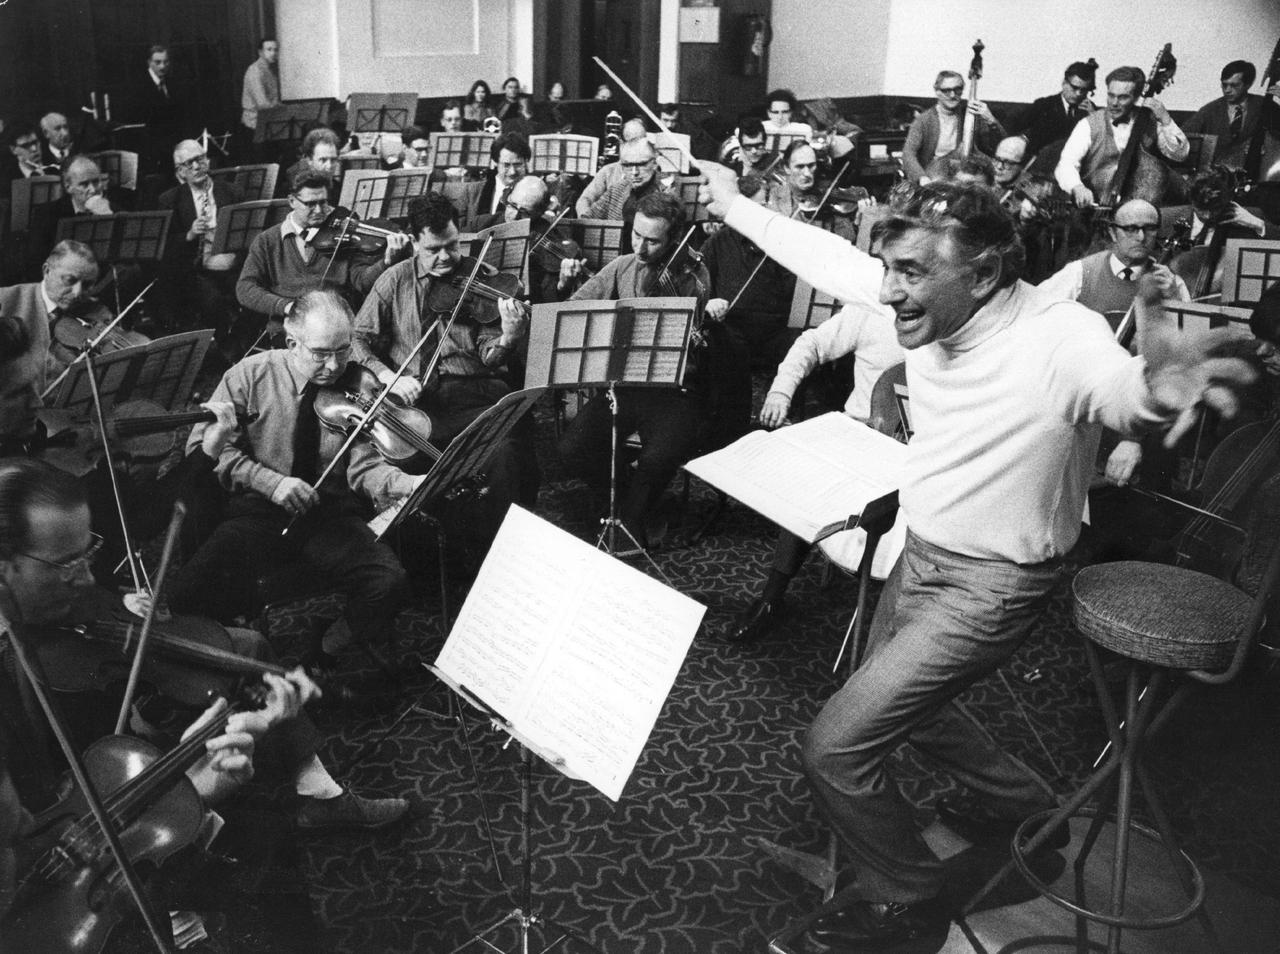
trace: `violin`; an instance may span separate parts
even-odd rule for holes
[[[810,216],[810,220],[822,214],[838,214],[847,216],[855,214],[861,202],[871,197],[869,191],[862,187],[840,187],[819,192],[820,187],[815,185],[814,189],[799,198],[797,204],[800,210]]]
[[[392,220],[380,219],[363,220],[346,208],[335,207],[320,225],[308,230],[304,237],[307,244],[320,253],[335,253],[349,251],[366,255],[380,255],[385,253],[388,235],[406,233]]]
[[[506,299],[519,299],[523,292],[523,285],[517,277],[499,271],[488,263],[480,262],[475,282],[468,284],[468,278],[477,263],[475,259],[464,256],[458,261],[450,275],[433,279],[425,304],[425,312],[436,314],[452,314],[461,301],[460,316],[467,315],[476,324],[487,325],[500,321],[499,302]]]
[[[73,314],[62,314],[50,325],[50,334],[53,343],[74,353],[80,352],[107,327],[108,321],[99,321],[91,323]],[[117,326],[109,331],[99,344],[99,351],[106,353],[149,343],[151,339],[140,333]]]
[[[434,463],[442,454],[430,441],[432,422],[424,410],[402,403],[394,393],[386,396],[364,428],[361,435],[370,440],[382,458],[398,467],[422,455]],[[314,409],[323,427],[346,436],[366,416],[383,387],[374,373],[353,361],[335,385],[316,391]]]
[[[188,412],[168,413],[158,404],[144,398],[114,405],[106,419],[106,435],[112,446],[116,462],[129,468],[156,469],[180,446],[179,430],[200,423],[216,422],[214,413],[204,409]],[[40,409],[37,418],[45,425],[46,437],[39,456],[61,469],[81,477],[95,468],[104,456],[100,431],[92,421],[74,420],[67,412],[54,409]],[[237,421],[242,426],[256,420],[257,414],[237,413]]]

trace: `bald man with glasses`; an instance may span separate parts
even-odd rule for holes
[[[1007,134],[986,104],[976,99],[968,102],[964,101],[965,81],[962,75],[945,69],[937,75],[934,85],[936,103],[933,109],[924,110],[911,125],[903,150],[902,161],[906,178],[913,183],[922,183],[938,176],[927,173],[936,162],[954,154],[958,156],[963,140],[966,114],[971,114],[975,123],[973,142],[976,150],[990,157],[998,143]]]

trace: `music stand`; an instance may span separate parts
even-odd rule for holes
[[[382,133],[393,132],[398,134],[411,125],[417,109],[418,94],[414,92],[393,93],[350,93],[347,106],[350,132],[358,133]]]
[[[855,247],[869,254],[871,250],[872,237],[875,224],[890,214],[888,205],[876,205],[859,208],[855,217]]]
[[[1219,328],[1227,328],[1245,339],[1253,337],[1249,324],[1252,312],[1250,308],[1228,306],[1206,302],[1166,300],[1161,303],[1165,314],[1174,320],[1178,330],[1196,332]]]
[[[796,141],[807,142],[807,137],[802,134],[788,133],[774,133],[766,132],[765,139],[765,152],[781,155]]]
[[[561,221],[560,228],[568,228],[572,238],[577,242],[592,272],[597,272],[621,254],[624,223],[620,220],[598,219],[566,219]]]
[[[38,208],[54,203],[62,197],[62,187],[60,177],[56,175],[13,179],[11,186],[11,220],[13,232],[22,232],[28,230],[33,212]]]
[[[533,174],[540,175],[551,173],[593,176],[597,170],[599,143],[597,137],[567,134],[542,134],[529,137],[532,154],[529,171]]]
[[[706,206],[701,203],[698,198],[699,187],[707,182],[706,177],[700,174],[692,176],[677,175],[673,179],[669,190],[679,198],[686,214],[688,222],[696,222],[709,221],[711,216]]]
[[[138,177],[138,153],[124,150],[109,150],[90,155],[98,165],[101,171],[106,174],[112,187],[136,192]]]
[[[387,191],[389,172],[376,169],[349,168],[344,170],[338,204],[363,219],[381,217]]]
[[[688,134],[659,132],[646,134],[646,138],[654,147],[657,154],[659,173],[673,173],[686,176],[690,170],[689,156],[691,152],[691,138]]]
[[[263,163],[229,167],[209,171],[210,178],[234,183],[242,190],[245,201],[268,200],[273,197],[279,173],[279,163]]]
[[[362,154],[350,153],[339,157],[340,164],[344,172],[351,171],[377,170],[381,169],[381,158],[375,154]]]
[[[617,387],[680,387],[683,381],[697,300],[693,298],[660,297],[599,301],[533,304],[525,382],[526,387],[571,388],[606,387],[611,419],[609,516],[604,520],[595,546],[617,556],[617,535],[619,530],[665,580],[667,576],[618,516],[617,486],[619,435]]]
[[[444,170],[450,168],[487,169],[491,161],[491,147],[498,137],[490,133],[466,132],[461,133],[449,132],[431,132],[430,137],[430,150],[427,168]]]
[[[381,217],[396,220],[405,220],[408,216],[407,206],[411,200],[426,195],[430,188],[432,169],[418,168],[392,170],[388,174],[385,199]]]
[[[466,233],[460,236],[460,242],[469,244],[469,255],[474,256],[483,248],[485,241],[491,239],[484,259],[485,263],[492,266],[502,273],[513,275],[523,280],[530,237],[531,223],[529,219],[520,219],[510,222],[503,222],[475,233]]]
[[[788,319],[787,327],[804,330],[816,327],[831,318],[843,308],[843,304],[834,298],[808,284],[802,278],[797,278]]]
[[[246,252],[259,233],[283,221],[289,215],[289,199],[265,199],[232,204],[218,210],[218,222],[213,239],[212,254]]]
[[[330,99],[326,98],[316,98],[285,102],[275,106],[259,109],[254,136],[254,144],[266,142],[283,143],[300,140],[304,137],[308,127],[322,126],[327,124]]]
[[[147,262],[158,263],[163,257],[172,211],[160,211],[116,213],[104,216],[80,215],[64,218],[58,221],[56,240],[73,239],[90,246],[99,262],[113,265],[123,262],[136,263]]]
[[[118,403],[139,399],[152,400],[169,412],[183,406],[191,394],[197,374],[214,337],[212,329],[201,329],[160,338],[150,342],[95,356],[93,360],[96,382],[105,412]],[[78,415],[89,415],[93,406],[93,392],[86,363],[81,361],[72,365],[55,392],[45,399],[46,406],[66,410]]]
[[[1266,289],[1280,280],[1280,241],[1257,239],[1227,239],[1223,255],[1223,283],[1222,302],[1230,305],[1255,304]]]

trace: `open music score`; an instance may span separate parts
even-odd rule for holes
[[[236,184],[242,191],[245,201],[268,200],[273,197],[279,171],[279,163],[263,163],[261,164],[249,164],[210,170],[210,179],[220,180]]]
[[[1257,239],[1227,239],[1223,254],[1223,282],[1222,301],[1228,305],[1255,304],[1266,289],[1280,280],[1280,241]]]
[[[465,168],[484,169],[489,167],[491,148],[497,137],[492,133],[469,132],[460,133],[446,132],[431,132],[430,137],[430,151],[428,165],[430,169]]]
[[[510,508],[433,670],[462,695],[477,698],[504,722],[503,728],[567,776],[585,780],[616,802],[645,746],[706,610],[702,605],[515,505]]]
[[[218,221],[213,240],[212,254],[245,252],[262,231],[285,220],[290,210],[289,199],[264,199],[232,204],[218,210]]]
[[[690,461],[684,468],[809,543],[819,542],[840,566],[856,569],[865,543],[865,531],[844,529],[849,517],[859,514],[867,504],[899,489],[908,446],[839,412],[833,412],[773,431],[753,431],[723,449]],[[884,579],[905,544],[906,521],[899,519],[877,548],[872,570],[874,576]]]
[[[843,308],[843,304],[831,296],[813,287],[802,279],[797,278],[787,323],[787,327],[805,330],[816,327],[831,318]]]
[[[94,357],[96,380],[105,412],[118,403],[141,399],[153,401],[168,412],[184,407],[194,388],[196,376],[213,339],[213,329],[201,329],[168,336]],[[93,395],[88,376],[88,366],[82,362],[72,367],[60,386],[45,402],[47,407],[71,411],[76,416],[89,415],[93,408]]]
[[[56,240],[72,239],[90,245],[99,263],[115,264],[126,262],[159,262],[163,257],[172,212],[167,211],[113,213],[109,215],[79,215],[61,219],[58,223]]]
[[[598,166],[599,141],[596,137],[566,134],[531,135],[529,141],[532,152],[530,172],[536,175],[552,173],[593,176]]]

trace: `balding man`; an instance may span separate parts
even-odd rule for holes
[[[1165,299],[1190,300],[1190,295],[1185,283],[1165,266],[1157,263],[1155,253],[1161,219],[1159,211],[1148,201],[1136,199],[1125,203],[1117,210],[1110,228],[1112,242],[1109,248],[1068,264],[1037,287],[1051,291],[1058,298],[1077,301],[1106,316],[1114,329],[1132,304],[1137,293],[1139,278],[1150,272],[1159,280]]]
[[[107,187],[108,181],[95,161],[85,155],[71,155],[63,165],[61,174],[63,195],[53,203],[39,207],[33,212],[29,231],[30,239],[27,245],[28,272],[32,274],[52,249],[56,240],[58,224],[62,219],[83,215],[108,215],[119,210],[119,194],[108,195]]]
[[[1024,171],[1028,144],[1023,136],[1011,136],[1001,140],[996,149],[993,160],[995,187],[1002,196],[1012,189]]]
[[[530,300],[533,304],[565,300],[574,291],[585,277],[585,260],[566,255],[564,241],[568,236],[560,225],[548,235],[550,223],[546,218],[551,198],[550,190],[544,181],[536,176],[526,176],[518,182],[511,192],[510,203],[516,209],[516,219],[529,219],[531,223],[531,240],[529,260]]]
[[[342,436],[321,427],[313,409],[318,388],[348,386],[359,366],[351,364],[353,316],[345,301],[331,289],[305,293],[284,321],[287,347],[253,354],[226,371],[211,400],[232,403],[238,412],[258,414],[239,439],[222,451],[215,470],[230,496],[224,521],[176,575],[168,595],[173,609],[226,620],[253,610],[257,578],[284,561],[302,560],[318,569],[346,599],[344,615],[355,641],[365,646],[390,630],[403,599],[405,573],[391,548],[375,539],[367,524],[373,502],[384,503],[411,493],[416,480],[382,460],[368,441],[357,441],[343,460],[319,483],[343,442]],[[308,662],[331,666],[318,642],[312,648]],[[189,448],[201,443],[203,425],[192,431]]]
[[[67,117],[61,113],[51,112],[40,118],[40,130],[43,138],[42,149],[42,162],[47,165],[60,165],[76,151]]]
[[[619,160],[602,166],[578,198],[575,206],[578,217],[592,217],[589,212],[613,187],[626,179],[625,169]],[[642,120],[632,119],[623,124],[621,131],[622,143],[644,140],[646,136],[646,131]]]
[[[621,220],[624,224],[622,235],[622,253],[631,252],[631,228],[637,203],[645,196],[666,191],[662,181],[658,174],[658,156],[654,145],[646,139],[624,142],[621,147],[618,165],[622,168],[622,178],[605,192],[599,199],[589,207],[583,217],[597,219]]]
[[[40,281],[0,289],[0,429],[0,456],[20,452],[35,433],[35,410],[42,405],[40,396],[50,381],[75,357],[75,350],[56,343],[55,334],[64,321],[68,327],[83,328],[111,320],[108,310],[88,296],[98,274],[98,265],[90,247],[82,243],[65,239],[56,245],[44,263]]]

